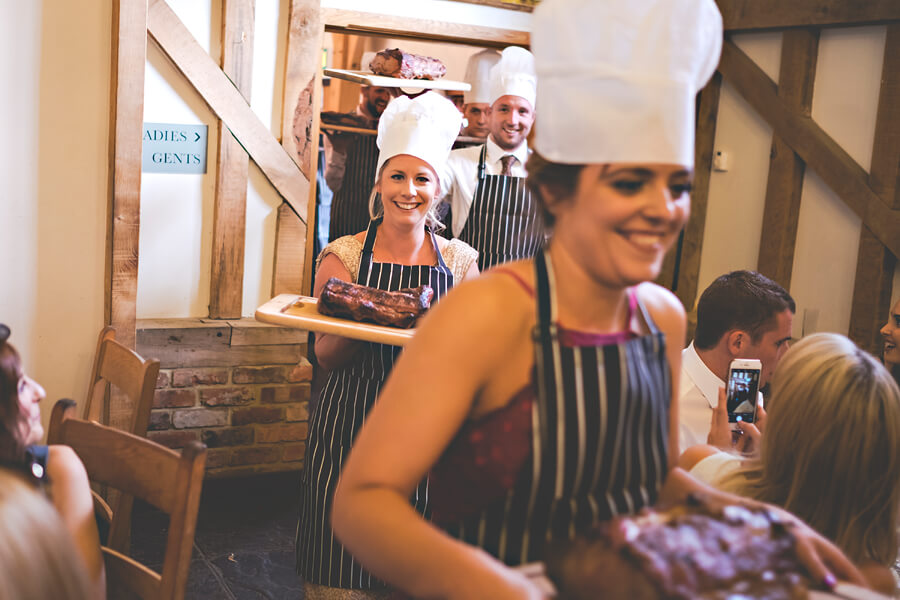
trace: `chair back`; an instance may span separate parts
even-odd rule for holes
[[[116,330],[108,325],[100,332],[83,413],[85,419],[105,424],[110,422],[109,408],[106,401],[113,385],[129,399],[126,431],[141,437],[146,437],[160,363],[155,359],[145,359],[115,339]],[[133,501],[129,495],[110,492],[102,486],[95,486],[94,499],[95,511],[99,519],[109,524],[109,535],[105,542],[109,547],[122,552],[127,552],[130,538],[130,517]],[[119,513],[120,517],[117,521],[117,527],[113,526],[112,513]]]
[[[129,425],[124,429],[138,436],[146,436],[160,364],[157,359],[145,359],[134,351],[115,340],[116,330],[109,325],[100,332],[83,414],[85,419],[109,424],[109,408],[105,402],[110,384],[116,387],[129,399],[132,410],[127,421]]]
[[[75,403],[70,400],[59,400],[54,407],[48,433],[48,443],[64,444],[73,448],[83,462],[90,480],[120,491],[124,495],[140,498],[169,515],[170,520],[162,569],[158,574],[119,550],[103,545],[109,597],[117,597],[115,590],[124,589],[142,599],[164,600],[182,600],[189,571],[206,458],[206,447],[197,441],[189,443],[180,454],[148,439],[76,417]],[[115,528],[122,515],[113,512],[111,527]]]

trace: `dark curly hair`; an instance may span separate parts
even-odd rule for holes
[[[25,448],[22,441],[18,439],[18,431],[22,418],[18,396],[18,383],[23,374],[20,356],[13,346],[8,342],[9,328],[0,324],[0,464],[19,464],[25,459]]]

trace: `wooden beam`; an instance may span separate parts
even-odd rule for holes
[[[493,7],[521,11],[532,12],[535,4],[541,0],[456,0],[456,1]]]
[[[290,0],[282,126],[282,144],[310,181],[307,209],[311,225],[307,226],[291,214],[279,210],[276,245],[273,288],[292,287],[296,293],[309,292],[311,285],[308,281],[312,271],[311,264],[305,264],[305,257],[312,255],[315,234],[316,196],[316,172],[318,160],[319,117],[322,97],[322,51],[324,30],[320,17],[320,0]],[[294,279],[294,273],[299,273],[301,278],[298,286]],[[291,244],[302,244],[302,248],[287,248]]]
[[[216,169],[216,185],[214,202],[209,315],[212,318],[237,318],[241,317],[246,217],[246,200],[249,166],[248,155],[220,118],[218,122],[218,155]],[[229,78],[248,104],[251,93],[255,0],[225,0],[222,27],[222,70]]]
[[[415,18],[394,16],[350,10],[323,8],[321,12],[325,31],[405,39],[421,39],[431,41],[503,48],[509,45],[529,46],[530,41],[529,32]]]
[[[872,188],[889,207],[900,211],[900,23],[894,23],[887,28],[879,101],[876,122],[876,133],[870,170],[869,181]]]
[[[892,281],[895,270],[897,259],[872,233],[864,224],[861,233],[848,336],[859,346],[876,356],[880,356],[883,346],[883,340],[879,331],[886,321],[889,313],[892,289]]]
[[[164,0],[149,0],[148,30],[152,38],[193,86],[217,116],[224,121],[230,130],[281,196],[289,203],[302,220],[306,222],[309,181],[251,109],[238,90],[192,36]]]
[[[318,119],[314,118],[318,111],[319,92],[321,81],[317,87],[316,76],[321,76],[323,28],[319,15],[320,0],[290,0],[282,122],[282,145],[298,165],[309,181],[315,178],[318,143]]]
[[[776,28],[780,29],[796,27],[849,26],[900,20],[900,3],[895,0],[716,0],[723,17],[724,29],[729,32]]]
[[[698,291],[700,261],[702,249],[706,216],[719,101],[722,78],[717,71],[708,84],[700,93],[697,114],[695,153],[695,168],[691,201],[691,216],[685,228],[680,259],[675,292],[688,312],[692,312]]]
[[[304,267],[306,254],[306,246],[307,228],[286,204],[282,204],[278,210],[275,252],[275,266],[272,283],[272,297],[285,293],[299,294],[304,293],[303,284]]]
[[[113,4],[111,86],[110,145],[110,210],[107,243],[107,293],[105,301],[108,323],[116,328],[118,341],[131,348],[135,348],[135,328],[139,246],[144,77],[146,57],[147,0],[115,0]],[[134,410],[133,402],[126,395],[113,390],[104,420],[116,428],[130,428]]]
[[[805,164],[790,148],[778,134],[774,132],[771,152],[757,270],[780,284],[786,289],[790,289],[790,285],[804,176]],[[805,116],[810,116],[817,60],[819,33],[812,28],[784,31],[778,89],[778,95],[790,106]]]
[[[819,176],[862,220],[875,236],[893,252],[895,256],[900,255],[900,211],[892,211],[875,193],[868,184],[868,175],[825,131],[811,119],[790,108],[777,94],[775,83],[736,46],[731,41],[725,41],[719,68],[723,75],[741,95],[773,128],[784,140]]]
[[[890,307],[893,278],[898,256],[891,253],[864,224],[861,230],[848,336],[861,347],[879,357],[883,346],[880,330],[887,318]],[[873,145],[872,163],[869,175],[869,183],[887,205],[897,208],[900,197],[900,188],[897,183],[900,172],[900,71],[900,23],[888,27],[885,47],[882,79]],[[895,231],[895,236],[900,238],[900,231]]]

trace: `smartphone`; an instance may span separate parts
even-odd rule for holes
[[[755,422],[761,367],[761,362],[756,359],[735,359],[731,362],[726,386],[727,408],[728,419],[729,423],[747,422],[751,423]]]

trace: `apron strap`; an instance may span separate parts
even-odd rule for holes
[[[478,171],[477,169],[478,178],[479,182],[485,178],[486,170],[486,144],[483,143],[479,158]]]
[[[356,284],[365,285],[371,268],[374,245],[377,233],[377,227],[382,223],[382,216],[374,219],[370,220],[363,248],[360,259],[360,264]]]
[[[538,406],[541,429],[547,427],[546,413],[548,404],[556,393],[556,380],[554,354],[558,333],[554,292],[555,288],[552,269],[547,256],[547,250],[542,250],[535,256],[536,298],[537,322],[533,331],[533,337],[535,345],[535,371],[538,395]]]
[[[641,317],[651,334],[656,335],[659,331],[649,313],[637,293],[637,289],[634,289],[635,298],[640,317]]]
[[[431,228],[426,226],[426,230],[429,232],[437,258],[437,265],[442,268],[449,270],[443,258],[434,232]]]

